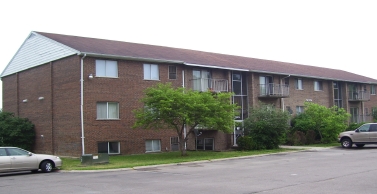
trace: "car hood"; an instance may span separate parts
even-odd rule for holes
[[[346,135],[353,134],[356,132],[354,131],[347,131],[340,133],[341,136]]]
[[[47,159],[55,160],[59,159],[59,160],[61,159],[57,156],[44,154],[32,154],[38,158],[38,160],[42,160]]]

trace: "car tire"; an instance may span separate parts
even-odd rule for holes
[[[41,168],[42,172],[47,173],[51,172],[53,169],[53,163],[49,161],[44,161],[43,163],[42,161]]]
[[[356,144],[357,147],[360,148],[364,147],[366,145],[364,144]]]
[[[352,146],[352,140],[349,138],[344,138],[341,140],[341,144],[343,148],[351,148]]]

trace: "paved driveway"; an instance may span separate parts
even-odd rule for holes
[[[377,171],[377,147],[368,146],[362,149],[353,148],[349,149],[336,148],[326,149],[319,149],[290,153],[284,153],[254,157],[178,165],[159,166],[140,168],[133,170],[94,172],[57,172],[46,174],[41,173],[35,174],[26,173],[6,174],[0,175],[0,193],[133,193],[169,193],[175,194],[210,193],[223,194],[236,193],[248,194],[261,193],[271,193],[275,194],[282,193],[298,194],[305,193],[316,193],[320,194],[327,193],[377,193],[376,179]]]

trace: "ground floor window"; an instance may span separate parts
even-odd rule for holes
[[[160,140],[146,140],[145,142],[146,152],[157,152],[161,151],[161,144]]]
[[[179,144],[178,137],[172,137],[170,138],[171,146],[171,151],[178,151],[179,149]]]
[[[214,150],[214,139],[212,138],[198,138],[196,141],[196,149],[199,150]]]
[[[115,154],[119,154],[120,152],[120,143],[118,142],[99,142],[98,145],[98,153],[102,153]]]

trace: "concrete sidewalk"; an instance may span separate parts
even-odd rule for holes
[[[283,145],[278,146],[281,148],[292,149],[307,150],[319,150],[328,149],[336,147],[337,146],[327,147],[316,147],[300,146],[295,146]]]

